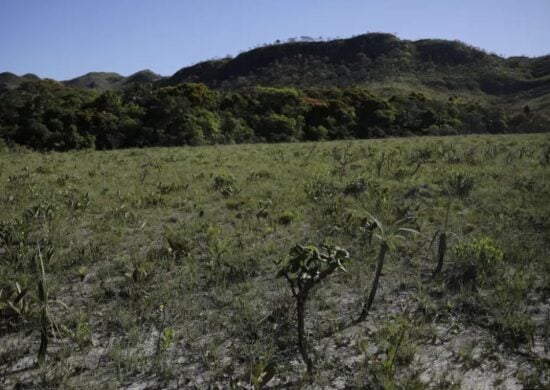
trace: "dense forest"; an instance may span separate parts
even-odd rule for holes
[[[458,42],[435,40],[405,41],[388,34],[369,34],[345,40],[281,43],[258,48],[227,59],[204,62],[181,70],[168,79],[144,70],[126,78],[113,73],[91,73],[73,80],[58,82],[29,75],[20,77],[5,73],[0,78],[0,144],[22,145],[41,150],[65,150],[86,148],[109,149],[129,147],[191,145],[221,143],[303,141],[309,140],[359,139],[389,136],[524,132],[545,132],[550,128],[549,104],[550,70],[548,57],[504,59]]]

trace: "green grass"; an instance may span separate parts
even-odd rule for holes
[[[455,364],[445,368],[449,373],[469,370],[460,363],[466,347],[454,341],[467,331],[486,347],[483,353],[504,355],[504,361],[522,363],[521,379],[509,370],[499,370],[496,358],[483,368],[507,379],[528,380],[548,385],[547,358],[537,347],[548,341],[548,328],[540,319],[550,297],[550,163],[550,138],[546,135],[436,137],[319,143],[136,149],[107,152],[86,151],[65,153],[5,152],[0,155],[0,382],[6,388],[20,384],[81,388],[82,384],[117,388],[133,384],[157,386],[240,386],[250,382],[255,367],[277,364],[273,384],[288,388],[308,385],[296,347],[294,303],[284,280],[276,278],[278,261],[296,244],[333,244],[348,249],[352,260],[346,271],[325,280],[308,301],[307,330],[316,368],[312,386],[333,386],[339,376],[349,385],[418,386],[430,367],[421,361],[438,345],[450,345]],[[39,307],[34,256],[38,245],[52,247],[55,253],[45,267],[52,315],[59,328],[52,334],[45,366],[34,367],[39,340]],[[369,233],[369,214],[390,230],[400,227],[418,230],[397,241],[386,262],[374,304],[366,322],[355,325],[373,275],[379,241]],[[436,265],[437,243],[431,239],[445,228],[448,232],[448,248],[442,273],[432,280],[431,274]],[[474,245],[486,238],[503,259],[485,263]],[[448,383],[444,371],[430,383]],[[28,292],[16,303],[17,285]],[[8,303],[23,308],[17,314]],[[444,220],[451,201],[447,227]],[[457,330],[442,335],[441,329]]]

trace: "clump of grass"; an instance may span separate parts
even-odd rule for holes
[[[473,176],[469,174],[462,170],[458,170],[456,171],[452,171],[447,180],[447,190],[450,195],[456,196],[459,198],[466,198],[470,193],[474,187],[475,181]]]
[[[223,189],[225,187],[232,186],[235,184],[236,180],[234,176],[232,175],[226,174],[222,174],[224,175],[219,175],[214,177],[214,183],[213,185],[214,189],[219,190]]]
[[[368,187],[368,180],[363,177],[359,177],[347,184],[344,188],[343,192],[345,195],[352,196],[356,197],[367,191]]]
[[[295,212],[289,211],[283,211],[278,215],[277,219],[277,223],[283,225],[289,225],[299,217],[299,214]]]

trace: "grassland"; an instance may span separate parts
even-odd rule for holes
[[[468,388],[479,386],[510,388],[548,388],[550,380],[550,137],[544,134],[397,139],[320,143],[133,149],[108,152],[87,151],[60,153],[0,152],[0,388],[251,388],[261,375],[274,375],[265,388]],[[346,249],[351,256],[345,272],[336,272],[310,293],[306,314],[306,330],[315,369],[309,378],[296,346],[296,318],[293,297],[285,279],[276,277],[280,262],[296,244],[334,244]],[[376,259],[382,243],[390,244],[374,303],[364,322],[356,322],[373,280]],[[442,233],[447,237],[442,271],[434,276]],[[42,333],[48,340],[47,354],[41,363],[36,362]],[[41,280],[48,299],[39,294]]]

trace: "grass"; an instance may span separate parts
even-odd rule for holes
[[[522,363],[519,375],[490,362],[484,369],[511,381],[548,384],[548,358],[534,346],[545,343],[547,331],[539,311],[547,310],[550,293],[550,221],[550,168],[547,157],[550,138],[542,134],[398,139],[319,143],[136,149],[104,152],[87,151],[63,153],[3,152],[0,159],[0,385],[10,389],[18,384],[73,388],[105,386],[111,388],[140,384],[154,386],[244,386],[269,368],[270,386],[291,387],[308,386],[302,361],[297,357],[294,302],[284,279],[276,278],[278,262],[297,244],[338,245],[349,250],[351,260],[345,273],[337,273],[318,286],[308,302],[306,330],[316,368],[312,386],[333,386],[341,377],[349,386],[381,383],[388,388],[447,382],[454,373],[469,370],[460,364],[468,347],[455,342],[466,331],[494,353],[502,354],[510,364]],[[38,243],[50,245],[55,252],[44,264],[50,300],[63,302],[68,308],[53,306],[50,313],[60,331],[51,332],[45,364],[36,366],[40,335],[40,306],[33,255]],[[398,240],[386,259],[374,303],[365,322],[355,324],[374,274],[378,244],[368,214],[389,229],[405,228],[419,232]],[[447,345],[456,358],[435,378],[425,362],[441,345]],[[438,257],[437,233],[448,230],[446,259],[439,274],[432,278]],[[479,242],[490,242],[490,249],[499,253],[499,261],[484,262],[471,255]],[[477,275],[479,283],[468,283],[469,272]]]

